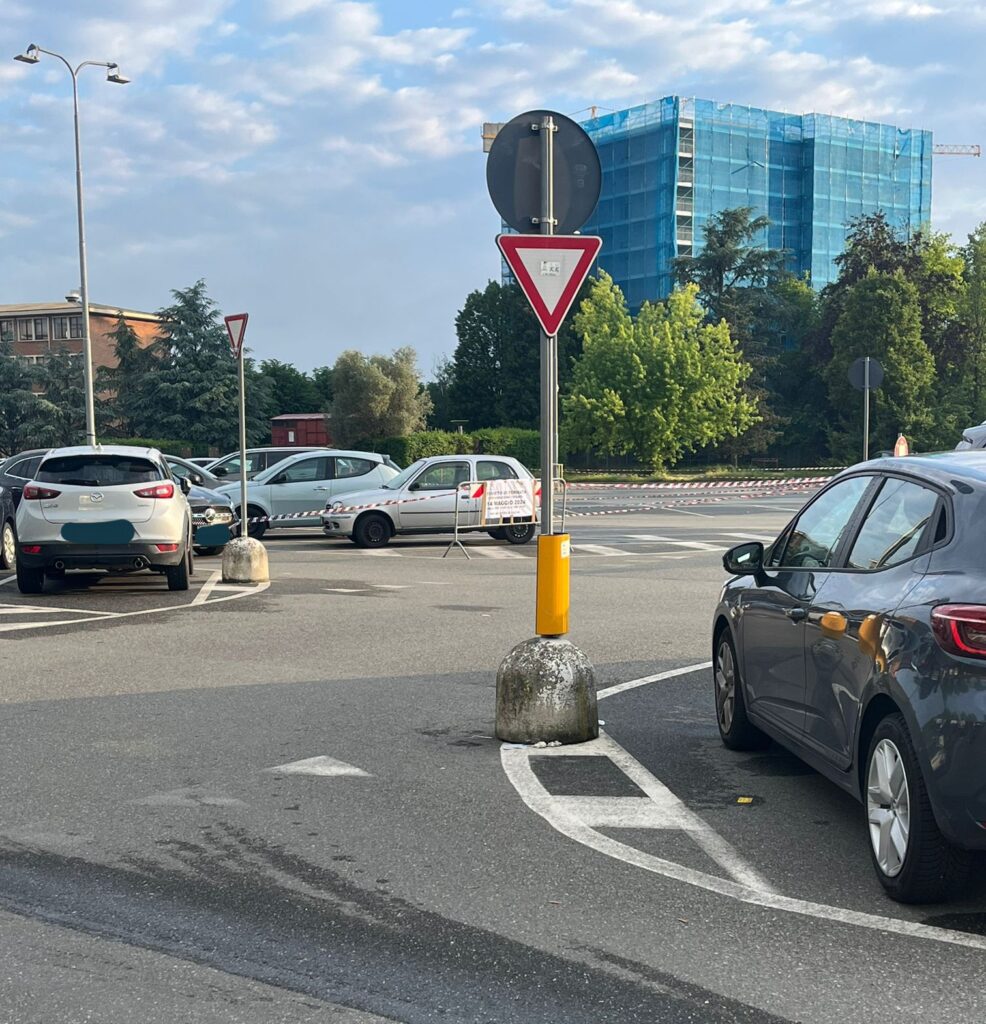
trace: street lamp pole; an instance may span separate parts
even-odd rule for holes
[[[107,69],[107,81],[117,84],[127,84],[130,80],[120,74],[118,65],[114,62],[83,61],[74,69],[64,56],[31,43],[23,54],[17,55],[14,59],[31,65],[39,62],[41,54],[46,54],[61,61],[69,72],[72,82],[73,97],[78,233],[80,273],[80,301],[82,309],[84,382],[86,410],[86,444],[92,446],[96,444],[93,371],[90,326],[87,258],[85,234],[82,169],[78,87],[78,75],[82,68],[89,66],[103,67]]]

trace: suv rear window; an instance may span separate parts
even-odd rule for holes
[[[124,485],[154,481],[163,478],[162,470],[153,462],[143,458],[118,455],[85,454],[50,458],[42,463],[36,478],[40,482],[60,483],[65,485],[96,486]]]

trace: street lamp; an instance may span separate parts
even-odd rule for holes
[[[130,80],[120,73],[118,64],[114,62],[85,61],[73,68],[63,56],[31,43],[23,54],[18,55],[13,59],[28,64],[38,64],[41,54],[46,54],[61,61],[68,70],[72,79],[73,95],[78,228],[80,271],[80,300],[82,309],[84,378],[86,399],[86,444],[96,445],[93,373],[90,330],[87,263],[83,206],[83,190],[79,120],[78,75],[82,68],[91,66],[107,68],[107,81],[116,84],[127,84]]]

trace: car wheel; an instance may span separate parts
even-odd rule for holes
[[[187,553],[178,564],[173,566],[167,566],[165,570],[167,581],[169,591],[187,591],[189,588],[189,557]]]
[[[63,567],[62,569],[52,567],[45,570],[45,574],[47,578],[57,580],[64,579],[66,575],[66,571]]]
[[[194,548],[195,554],[201,556],[213,556],[219,554],[223,549],[223,547],[215,547],[217,546],[205,547],[199,546]]]
[[[268,530],[267,514],[263,509],[257,506],[248,506],[247,518],[252,519],[261,519],[265,520],[264,522],[250,523],[246,526],[247,535],[256,539],[261,539]]]
[[[743,751],[761,749],[768,745],[770,741],[766,735],[749,721],[747,716],[740,672],[734,644],[728,628],[724,628],[719,635],[716,645],[715,661],[713,666],[715,691],[715,704],[719,731],[723,744],[730,749]]]
[[[384,546],[389,542],[391,535],[391,525],[389,520],[381,514],[370,514],[362,517],[354,524],[353,538],[357,546],[364,548],[375,548]]]
[[[504,529],[505,538],[509,543],[517,545],[526,544],[532,540],[535,534],[535,524],[530,523],[528,524],[519,524],[506,526]]]
[[[890,897],[904,903],[938,902],[946,898],[967,880],[971,865],[971,854],[950,844],[941,833],[934,818],[928,793],[904,717],[899,713],[889,715],[880,722],[871,740],[866,763],[865,782],[865,804],[871,856],[879,880]]]
[[[0,532],[0,567],[11,570],[16,567],[16,538],[12,524],[8,521],[3,524],[2,532]]]
[[[18,590],[23,594],[41,594],[44,588],[45,574],[43,568],[28,567],[19,562],[16,567]]]
[[[489,536],[495,540],[507,540],[507,535],[505,529],[501,528],[496,528],[487,531]]]

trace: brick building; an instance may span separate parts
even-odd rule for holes
[[[14,353],[32,363],[43,363],[54,350],[65,349],[74,354],[82,353],[82,318],[79,303],[63,302],[0,305],[0,338],[11,341]],[[116,327],[118,315],[122,311],[125,320],[135,333],[141,345],[146,346],[156,339],[160,318],[155,314],[90,304],[90,327],[93,367],[114,366],[116,362],[113,342],[110,336]]]

